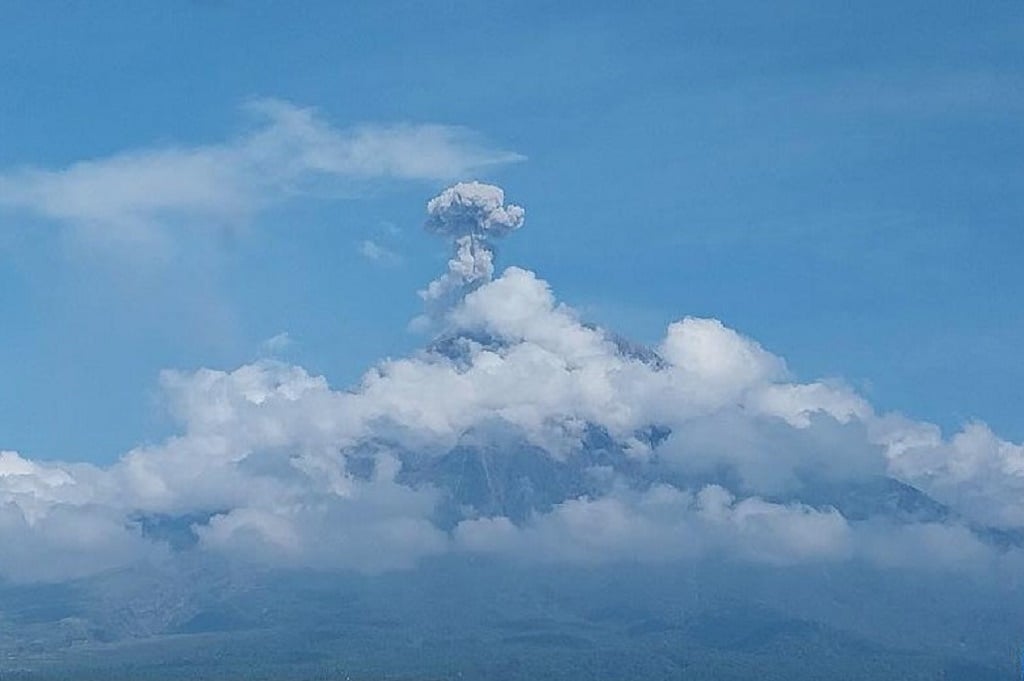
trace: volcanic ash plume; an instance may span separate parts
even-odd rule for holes
[[[476,182],[455,184],[428,202],[426,228],[429,232],[451,239],[453,255],[448,264],[448,271],[430,283],[420,294],[428,304],[428,314],[444,308],[453,300],[491,280],[494,272],[492,239],[501,237],[521,227],[524,221],[525,211],[520,206],[504,204],[504,192],[500,187]]]

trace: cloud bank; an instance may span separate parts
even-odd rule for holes
[[[437,339],[418,353],[374,365],[350,390],[339,390],[299,367],[267,360],[229,370],[166,371],[159,380],[181,432],[163,443],[131,450],[110,467],[34,461],[11,451],[0,454],[0,543],[0,577],[16,580],[62,580],[137,562],[161,561],[183,549],[269,565],[379,571],[412,568],[424,557],[450,553],[483,554],[538,563],[669,562],[715,557],[771,565],[856,561],[883,568],[978,571],[1020,564],[1020,551],[1011,540],[1024,525],[1024,447],[1002,440],[979,422],[946,439],[936,426],[876,412],[864,398],[840,382],[796,380],[781,358],[717,320],[686,317],[669,325],[657,348],[642,348],[582,321],[534,272],[511,266],[495,277],[490,240],[520,228],[524,214],[495,187],[474,183],[453,186],[428,204],[427,229],[453,241],[458,265],[464,244],[473,268],[452,265],[426,292],[444,289],[445,305],[432,310]],[[152,532],[154,519],[181,523],[192,541],[185,549]]]

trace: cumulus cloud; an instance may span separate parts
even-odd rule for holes
[[[99,487],[104,484],[105,473],[87,466],[65,466],[37,463],[25,459],[14,452],[0,452],[0,536],[5,548],[0,554],[0,576],[23,581],[66,579],[88,575],[125,564],[158,557],[166,548],[144,540],[138,527],[133,526],[118,508],[105,500]]]
[[[1003,440],[994,434],[988,426],[979,422],[970,423],[948,440],[944,440],[938,428],[933,425],[892,417],[873,424],[876,439],[885,443],[892,473],[926,491],[937,499],[951,505],[976,522],[999,527],[1024,527],[1024,446]]]
[[[725,327],[719,320],[689,317],[669,325],[666,336],[659,349],[661,355],[679,369],[692,375],[691,381],[700,386],[700,393],[709,401],[723,403],[732,401],[752,387],[783,377],[785,373],[785,365],[780,359],[763,350],[759,344]]]
[[[662,483],[642,492],[621,489],[596,499],[582,498],[568,500],[519,528],[504,517],[464,520],[455,530],[456,541],[464,550],[495,553],[550,562],[590,563],[616,561],[665,562],[714,553],[782,566],[810,560],[836,560],[849,555],[852,529],[835,509],[820,511],[799,504],[787,505],[771,503],[754,496],[739,501],[728,490],[716,485],[707,485],[694,494]]]
[[[493,148],[474,131],[455,126],[413,124],[363,125],[345,129],[332,126],[318,111],[276,99],[259,99],[244,107],[256,123],[247,133],[221,143],[187,147],[177,146],[126,151],[102,158],[80,161],[59,169],[22,168],[0,172],[0,205],[71,227],[75,235],[101,247],[127,249],[129,253],[166,246],[170,229],[238,225],[273,203],[297,195],[350,193],[363,182],[374,180],[444,180],[495,165],[523,160],[518,154]]]
[[[20,546],[0,559],[0,575],[13,579],[64,578],[163,555],[172,549],[146,529],[147,516],[188,518],[197,551],[266,564],[377,571],[415,566],[420,558],[452,551],[555,563],[687,561],[707,556],[781,566],[807,562],[861,561],[878,567],[967,570],[992,566],[1020,549],[998,547],[986,537],[998,529],[1024,528],[1024,450],[975,423],[947,440],[935,426],[877,412],[851,388],[833,380],[799,382],[782,359],[715,319],[684,318],[671,324],[655,350],[643,350],[581,320],[535,273],[512,266],[499,275],[460,281],[447,305],[434,311],[440,335],[420,353],[379,362],[349,390],[332,389],[326,379],[282,362],[264,360],[229,371],[165,372],[160,381],[180,434],[160,443],[131,450],[110,467],[35,462],[13,453],[0,454],[0,541]],[[429,228],[453,240],[469,238],[489,250],[487,229],[503,234],[521,224],[522,212],[506,205],[500,189],[460,184],[434,201]]]

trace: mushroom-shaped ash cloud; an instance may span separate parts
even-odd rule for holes
[[[524,221],[525,210],[517,205],[504,205],[504,191],[499,187],[478,182],[456,184],[428,202],[427,209],[429,217],[425,226],[427,230],[435,234],[456,238],[469,235],[481,237],[501,237],[521,227]]]
[[[524,221],[525,210],[518,206],[504,203],[504,191],[499,187],[478,182],[458,183],[446,189],[427,203],[428,218],[424,227],[430,232],[450,239],[453,253],[445,273],[430,283],[420,294],[427,303],[427,317],[436,317],[453,301],[492,279],[494,270],[494,254],[491,240],[505,235],[521,227]]]

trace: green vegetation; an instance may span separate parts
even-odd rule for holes
[[[9,587],[0,592],[0,677],[3,681],[253,679],[295,680],[432,679],[610,679],[776,680],[957,679],[975,681],[1013,678],[1021,604],[988,596],[983,586],[966,583],[957,594],[945,592],[918,575],[891,573],[884,580],[849,567],[838,569],[757,570],[731,565],[590,570],[516,569],[488,563],[445,560],[413,572],[370,577],[306,572],[232,574],[228,581],[222,568],[193,573],[189,592],[203,595],[175,600],[176,589],[151,575],[127,572],[65,586]]]

